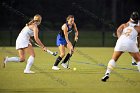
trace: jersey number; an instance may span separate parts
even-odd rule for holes
[[[130,36],[130,34],[132,31],[132,29],[127,29],[127,32],[123,33],[127,36],[126,37]]]

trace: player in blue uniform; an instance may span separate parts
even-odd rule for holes
[[[52,68],[54,70],[59,70],[60,68],[59,69],[58,65],[62,59],[65,55],[65,47],[69,49],[69,52],[66,56],[64,60],[63,60],[61,65],[65,68],[67,68],[67,64],[66,63],[70,57],[70,56],[73,52],[74,50],[72,45],[68,37],[69,33],[71,33],[73,30],[74,28],[75,34],[75,41],[79,40],[78,39],[78,32],[77,27],[74,21],[74,16],[73,15],[69,15],[66,19],[66,23],[63,24],[61,28],[61,30],[57,36],[56,46],[57,45],[58,46],[60,53],[60,54],[56,60]]]

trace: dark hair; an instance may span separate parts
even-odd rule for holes
[[[67,22],[70,18],[74,18],[74,15],[68,15],[68,17],[66,19]]]
[[[134,22],[132,22],[137,24],[139,19],[139,13],[137,12],[133,12],[130,17]]]

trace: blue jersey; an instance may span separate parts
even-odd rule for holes
[[[68,29],[67,33],[68,31],[68,34],[72,32],[73,30],[73,26],[70,27],[66,21],[66,25]],[[62,29],[59,33],[62,37],[64,37],[64,33]]]
[[[56,45],[58,46],[62,45],[66,45],[67,43],[65,39],[64,33],[62,29],[57,36]],[[73,26],[70,27],[67,22],[66,23],[68,30],[68,34],[72,32],[73,30]]]

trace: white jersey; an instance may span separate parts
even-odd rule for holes
[[[135,26],[137,25],[129,22],[129,26],[123,29],[123,31],[121,35],[117,41],[115,48],[115,51],[119,51],[134,52],[138,52],[139,51],[136,43],[138,32],[134,29],[134,25]]]
[[[139,19],[137,26],[140,26],[140,21]]]
[[[28,47],[28,46],[30,42],[30,40],[29,42],[30,37],[34,36],[34,32],[27,26],[25,26],[20,33],[17,38],[16,43],[16,49],[24,48]]]

